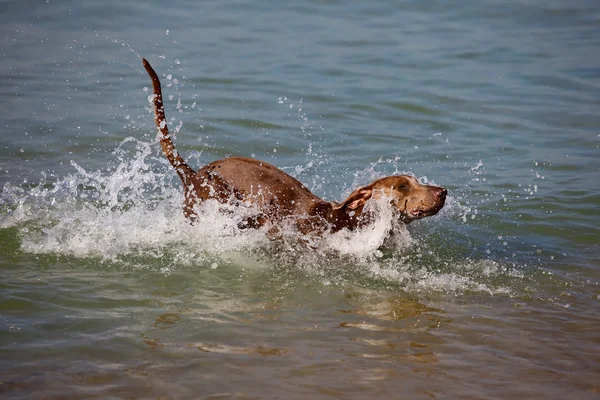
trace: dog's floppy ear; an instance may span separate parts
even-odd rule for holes
[[[371,199],[372,193],[372,187],[364,187],[358,189],[351,193],[345,201],[339,205],[333,208],[338,210],[344,208],[351,210],[356,210],[364,206],[367,200]]]

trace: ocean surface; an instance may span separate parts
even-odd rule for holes
[[[144,1],[0,0],[0,398],[9,399],[594,399],[600,398],[600,2],[591,0],[381,1]],[[224,214],[208,203],[198,224],[192,226],[182,217],[182,186],[160,151],[149,101],[151,83],[141,64],[141,56],[149,60],[162,78],[168,120],[178,150],[194,169],[232,154],[253,157],[278,165],[326,200],[339,201],[358,187],[382,176],[405,173],[449,190],[447,204],[438,215],[411,224],[386,240],[389,221],[381,220],[370,229],[325,236],[316,246],[303,246],[292,231],[279,242],[271,242],[263,231],[238,230],[235,214]]]

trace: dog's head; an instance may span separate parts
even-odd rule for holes
[[[399,215],[399,219],[406,223],[410,223],[414,220],[437,214],[444,207],[447,191],[445,188],[420,184],[414,177],[406,175],[399,175],[397,176],[391,176],[379,179],[373,182],[369,185],[358,189],[351,193],[349,197],[341,204],[337,207],[344,208],[350,212],[354,211],[360,213],[366,202],[370,199],[384,199],[388,200],[393,208]]]

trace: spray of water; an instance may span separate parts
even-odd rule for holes
[[[517,268],[510,268],[490,260],[474,260],[458,257],[449,257],[447,251],[435,245],[436,225],[462,215],[465,211],[456,199],[449,198],[445,209],[427,223],[426,228],[432,231],[420,236],[417,222],[417,239],[402,222],[392,219],[392,211],[385,202],[371,201],[368,205],[377,217],[373,224],[353,232],[345,230],[318,237],[302,237],[291,228],[282,230],[281,240],[273,242],[268,238],[267,229],[240,229],[239,224],[253,211],[242,207],[228,207],[213,201],[206,201],[200,208],[197,222],[192,225],[182,214],[183,194],[173,172],[156,150],[156,142],[125,138],[114,152],[113,161],[105,170],[90,171],[72,162],[74,172],[66,177],[42,176],[38,184],[32,186],[5,184],[0,199],[0,229],[17,228],[21,251],[33,254],[47,254],[97,260],[103,263],[130,266],[134,259],[136,267],[159,264],[162,272],[197,265],[215,268],[224,263],[300,270],[321,280],[323,284],[373,284],[419,292],[423,291],[511,293],[508,285],[495,282],[524,278]],[[372,166],[356,174],[358,183],[379,177]]]

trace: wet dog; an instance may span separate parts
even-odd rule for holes
[[[356,189],[341,203],[325,201],[313,194],[299,181],[271,164],[251,158],[233,157],[212,162],[195,172],[184,160],[176,150],[170,136],[165,116],[161,86],[158,76],[146,59],[143,64],[152,81],[154,94],[153,101],[155,112],[155,120],[159,133],[162,150],[182,181],[184,190],[184,215],[193,221],[196,217],[195,207],[209,199],[214,199],[223,204],[249,207],[256,212],[244,221],[240,227],[255,228],[270,225],[276,228],[278,224],[290,223],[302,234],[336,232],[344,228],[354,230],[373,221],[373,215],[364,208],[368,201],[383,199],[391,205],[396,218],[407,224],[414,220],[437,214],[444,206],[447,190],[441,187],[420,184],[414,177],[406,175],[390,176],[378,179],[366,186]]]

